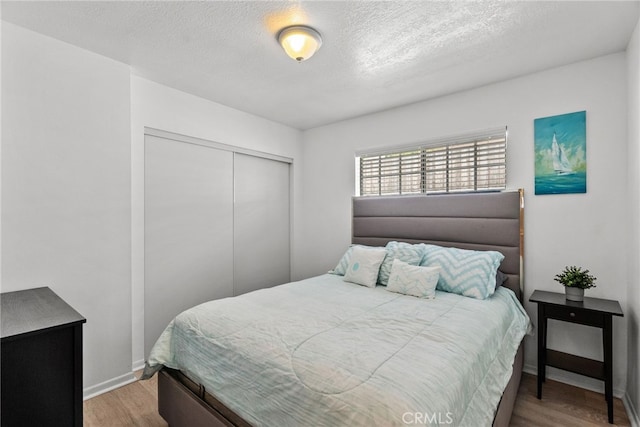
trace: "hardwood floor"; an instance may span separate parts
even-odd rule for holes
[[[511,422],[511,427],[553,427],[557,426],[570,427],[608,426],[607,410],[604,395],[583,389],[547,379],[543,386],[542,399],[538,400],[536,396],[537,390],[537,383],[536,376],[528,374],[523,374]],[[620,399],[614,398],[614,425],[621,426],[631,426],[628,418],[623,404]]]
[[[536,376],[524,373],[511,422],[511,427],[571,427],[608,426],[606,406],[603,395],[554,381],[548,379],[543,387],[543,400],[536,399]],[[167,423],[157,414],[157,375],[150,380],[139,381],[104,394],[84,402],[84,427],[122,427],[126,426],[147,427],[167,427]],[[615,400],[614,409],[614,420],[616,426],[631,426],[620,398]]]
[[[167,427],[168,425],[157,412],[157,374],[151,380],[139,381],[98,396],[84,402],[84,427],[122,427],[126,426],[145,427]],[[140,376],[141,372],[137,372],[136,377]]]

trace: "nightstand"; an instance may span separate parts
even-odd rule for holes
[[[601,380],[605,382],[605,397],[607,404],[609,423],[613,423],[613,404],[612,367],[613,363],[612,344],[612,316],[624,316],[619,301],[585,297],[583,302],[567,301],[564,294],[537,290],[530,296],[529,301],[538,303],[538,368],[537,397],[541,400],[542,390],[542,384],[545,379],[547,365]],[[602,329],[604,361],[598,361],[554,350],[548,349],[546,345],[548,319],[552,319],[600,328]]]
[[[1,402],[1,426],[83,426],[82,376],[82,325],[87,321],[49,288],[44,287],[0,294],[1,306]]]

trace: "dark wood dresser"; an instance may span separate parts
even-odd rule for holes
[[[39,426],[72,426],[81,427],[83,423],[82,402],[82,324],[87,321],[48,287],[31,289],[0,294],[1,308],[0,374],[1,382],[1,404],[0,421],[2,427]]]

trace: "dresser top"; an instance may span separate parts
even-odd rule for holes
[[[619,301],[588,297],[584,297],[584,301],[579,302],[567,300],[565,294],[538,290],[535,290],[529,299],[531,302],[576,308],[592,311],[600,312],[617,316],[624,316],[620,305]]]
[[[1,339],[6,339],[32,333],[36,333],[42,330],[66,326],[76,323],[85,323],[86,319],[78,313],[48,287],[37,288],[0,294],[1,309],[0,314],[0,321]]]

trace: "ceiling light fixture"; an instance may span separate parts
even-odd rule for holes
[[[322,44],[322,39],[319,33],[313,28],[306,26],[290,26],[282,29],[279,33],[277,38],[287,55],[298,62],[305,61],[315,54]]]

